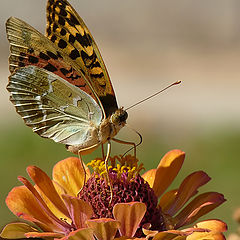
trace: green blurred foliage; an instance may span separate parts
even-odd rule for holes
[[[172,139],[165,139],[161,136],[150,134],[144,134],[144,139],[143,143],[138,149],[138,156],[140,160],[144,162],[146,170],[156,167],[164,154],[171,149],[178,148],[186,152],[186,159],[182,169],[171,187],[176,188],[186,176],[194,171],[203,170],[207,172],[212,179],[207,185],[200,188],[200,192],[207,191],[216,191],[224,194],[227,201],[221,206],[201,219],[216,218],[221,219],[227,222],[230,230],[235,232],[236,226],[232,219],[232,214],[235,208],[240,205],[239,196],[239,176],[240,162],[238,159],[238,147],[240,140],[240,132],[221,129],[217,131],[202,134],[197,137],[190,137],[183,140],[171,138]],[[16,218],[6,207],[4,200],[11,188],[22,183],[17,182],[17,175],[28,176],[25,170],[28,165],[37,165],[45,171],[51,176],[51,170],[55,163],[67,157],[72,156],[72,154],[66,151],[63,145],[57,144],[52,141],[41,138],[35,134],[27,127],[16,128],[9,128],[1,129],[0,148],[2,154],[2,158],[0,162],[0,174],[1,178],[0,185],[1,192],[0,199],[1,203],[0,214],[0,225],[2,226],[8,222],[16,220]],[[100,155],[100,149],[92,154],[84,157],[85,162],[93,158]],[[117,144],[113,144],[114,153],[123,153],[123,147]]]

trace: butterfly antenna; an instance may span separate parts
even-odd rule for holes
[[[177,81],[171,84],[163,89],[159,91],[154,94],[153,94],[150,96],[136,103],[125,109],[125,110],[129,110],[129,109],[134,107],[142,103],[143,102],[144,102],[153,97],[157,95],[171,87],[177,85],[181,83],[180,79],[179,81]]]
[[[141,145],[141,144],[143,140],[142,136],[139,132],[132,128],[127,125],[127,127],[136,133],[139,137],[139,143],[132,147],[123,154],[122,157],[124,157],[128,152],[137,147],[140,145]]]

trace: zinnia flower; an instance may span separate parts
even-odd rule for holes
[[[165,155],[158,165],[157,169],[153,169],[140,176],[139,172],[143,169],[143,165],[138,163],[137,159],[131,156],[110,158],[109,174],[107,178],[103,159],[96,159],[89,164],[94,170],[92,175],[86,166],[87,181],[84,185],[84,171],[78,158],[68,158],[57,163],[53,169],[53,177],[52,181],[39,167],[31,166],[26,169],[35,186],[22,176],[18,179],[25,185],[13,188],[6,198],[7,207],[16,215],[27,222],[10,223],[2,230],[1,237],[10,239],[23,238],[47,238],[79,240],[96,239],[102,240],[123,239],[146,239],[153,238],[153,240],[170,239],[225,239],[222,232],[226,231],[226,224],[219,220],[208,220],[200,222],[190,228],[178,230],[184,226],[191,224],[201,217],[221,204],[225,201],[223,195],[215,192],[209,192],[197,195],[199,187],[207,183],[211,178],[202,171],[195,172],[186,177],[177,189],[165,192],[178,173],[184,161],[185,153],[179,150],[172,150]],[[108,177],[112,186],[112,193],[109,186]],[[28,223],[34,223],[35,227]]]

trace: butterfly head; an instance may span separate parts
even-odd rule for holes
[[[110,120],[114,125],[125,125],[126,123],[126,119],[128,118],[128,114],[127,113],[123,108],[120,108],[118,109],[111,115]]]

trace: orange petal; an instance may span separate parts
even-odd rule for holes
[[[167,192],[163,194],[158,205],[158,207],[160,207],[163,213],[164,212],[166,215],[168,208],[172,205],[175,200],[177,193],[178,189],[174,189],[172,190]]]
[[[171,205],[167,206],[170,208],[166,209],[165,207],[165,213],[171,216],[174,216],[185,204],[189,199],[197,193],[197,189],[208,182],[211,179],[205,172],[201,171],[197,171],[199,172],[195,172],[186,177],[182,183],[181,184],[177,192],[177,194],[174,200]]]
[[[123,236],[124,237],[114,238],[114,240],[148,240],[145,238],[137,238],[131,237],[131,238]]]
[[[210,240],[226,240],[226,239],[223,234],[219,233],[211,232],[193,232],[191,235],[187,236],[186,240],[207,240],[205,239]]]
[[[119,231],[122,236],[133,237],[137,230],[141,221],[145,214],[146,210],[146,206],[144,203],[138,202],[131,202],[129,203],[119,203],[114,206],[113,211],[114,218],[121,223],[121,226]]]
[[[85,225],[86,220],[91,218],[93,214],[93,211],[91,206],[86,202],[76,197],[73,197],[68,195],[64,195],[62,196],[65,202],[69,212],[72,220],[74,224],[77,228],[82,228],[86,227],[86,223]]]
[[[151,229],[151,224],[149,223],[145,223],[142,227],[142,231],[144,234],[144,236],[145,234],[148,238],[153,237],[159,232],[156,230],[151,230],[150,227]]]
[[[83,228],[79,229],[75,231],[70,232],[66,237],[59,239],[62,240],[93,240],[95,239],[93,234],[93,230],[89,228]]]
[[[175,178],[180,170],[182,165],[185,158],[185,153],[180,150],[175,149],[169,152],[165,154],[165,155],[161,160],[157,168],[156,173],[152,172],[150,173],[152,174],[148,173],[144,176],[143,174],[143,177],[147,182],[150,175],[150,183],[153,181],[152,187],[157,197],[159,197],[169,186]],[[154,177],[154,181],[152,180]]]
[[[215,192],[208,192],[202,194],[198,196],[189,203],[174,219],[175,222],[176,220],[176,229],[184,225],[187,225],[196,221],[197,219],[206,214],[221,204],[226,201],[223,195]]]
[[[53,222],[53,223],[64,231],[65,231],[66,228],[70,228],[70,225],[64,221],[61,220],[56,217],[48,207],[40,195],[37,191],[29,181],[23,177],[18,177],[19,180],[28,188],[37,201],[42,211],[46,212],[46,213]]]
[[[50,210],[51,208],[52,213],[59,219],[64,219],[64,221],[70,224],[71,224],[72,220],[64,214],[57,208],[56,207],[46,196],[38,187],[36,184],[34,187],[39,193],[41,197],[48,207]],[[55,188],[58,193],[59,197],[60,196],[64,193],[62,192],[59,193],[59,190],[58,185],[54,185]],[[64,202],[63,201],[64,207],[66,207]],[[69,212],[68,215],[69,217]]]
[[[143,174],[142,177],[145,181],[147,181],[149,185],[151,188],[153,187],[156,175],[156,173],[157,169],[152,169],[148,171]]]
[[[207,220],[199,222],[195,225],[195,227],[200,228],[211,229],[209,230],[219,232],[223,232],[227,231],[227,224],[220,220],[216,219],[210,219],[212,220]]]
[[[59,230],[59,229],[48,216],[42,209],[37,201],[30,191],[24,186],[20,186],[12,189],[9,193],[6,199],[6,203],[9,209],[17,216],[27,220],[34,221],[35,223],[35,219],[40,222],[45,226],[44,229],[48,231],[53,230]]]
[[[48,175],[39,168],[35,166],[29,166],[27,169],[27,171],[32,180],[34,181],[37,186],[44,194],[54,205],[54,206],[66,216],[69,217],[69,215],[67,209],[64,204],[64,203],[58,194],[53,184],[52,185],[52,181],[48,176]]]
[[[53,171],[53,180],[57,182],[59,184],[64,188],[66,192],[65,193],[72,196],[77,196],[77,195],[79,191],[82,187],[84,183],[84,171],[82,167],[81,163],[79,159],[75,157],[70,157],[68,158],[63,160],[59,162],[54,166]],[[87,179],[89,178],[90,174],[89,169],[85,166],[86,171],[87,175]]]
[[[61,238],[65,236],[62,234],[51,232],[29,232],[25,234],[25,237],[30,238],[41,238],[39,239],[43,238],[41,239],[48,238]]]
[[[182,240],[186,239],[186,236],[182,236],[176,232],[177,233],[165,232],[160,232],[154,236],[152,240]]]
[[[102,218],[98,219],[88,220],[86,222],[88,226],[94,230],[94,234],[97,238],[99,240],[112,240],[116,234],[116,233],[120,226],[120,222],[117,221],[113,219],[107,218]]]
[[[12,239],[16,239],[25,238],[25,234],[29,232],[38,232],[38,230],[29,225],[25,223],[17,222],[19,223],[11,223],[6,225],[3,229],[0,235],[1,238]]]

